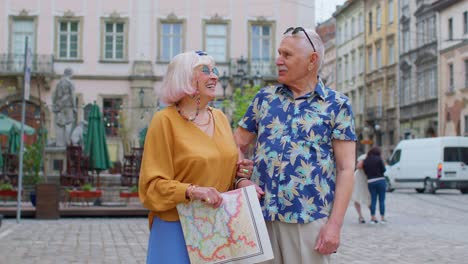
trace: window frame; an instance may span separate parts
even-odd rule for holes
[[[253,26],[269,26],[270,28],[270,45],[271,45],[269,53],[270,55],[269,62],[270,66],[274,63],[275,59],[276,43],[276,22],[272,20],[249,20],[248,23],[248,59],[249,61],[251,66],[255,64],[252,58],[253,31],[252,33]],[[261,69],[263,70],[259,74],[266,75],[273,74],[275,73],[271,71],[271,66],[270,68],[269,66],[267,70]],[[262,61],[264,60],[259,60]]]
[[[388,7],[387,12],[388,20],[388,24],[392,24],[394,20],[394,5],[393,0],[388,0]]]
[[[210,54],[210,52],[207,48],[207,41],[208,37],[207,32],[207,27],[211,25],[221,25],[225,26],[226,30],[225,41],[226,39],[225,51],[224,49],[225,55],[224,53],[225,57],[223,60],[216,60],[217,63],[228,63],[230,59],[230,43],[231,37],[230,39],[231,32],[230,25],[230,21],[226,20],[212,19],[207,19],[203,20],[203,50]],[[212,36],[215,37],[217,36]]]
[[[118,137],[121,126],[119,115],[120,115],[121,107],[124,103],[124,98],[120,97],[103,97],[102,100],[102,110],[104,130],[106,137]],[[105,122],[106,122],[110,112],[112,120],[110,121],[117,122],[117,127],[114,127],[110,129],[113,133],[108,133],[108,127]],[[107,100],[111,100],[115,101],[120,100],[120,106],[114,106],[113,108],[109,108],[105,107],[105,101]],[[112,103],[115,104],[115,102]]]
[[[157,37],[158,35],[157,46],[158,48],[156,61],[160,63],[169,63],[172,58],[173,57],[179,53],[184,51],[186,47],[186,19],[180,19],[175,16],[170,16],[170,17],[163,19],[159,19],[158,22],[158,32]],[[170,51],[174,54],[169,54],[169,58],[162,58],[163,52],[163,47],[162,43],[163,39],[163,31],[162,29],[164,24],[180,24],[181,28],[180,41],[180,52],[175,52],[172,50]]]
[[[38,26],[38,20],[37,16],[21,15],[21,14],[17,16],[10,15],[9,18],[9,30],[8,34],[10,39],[8,41],[8,50],[10,54],[15,54],[13,49],[14,47],[13,43],[14,39],[13,37],[14,35],[14,25],[15,21],[24,20],[31,20],[33,25],[33,41],[32,43],[30,39],[29,41],[29,45],[27,46],[32,47],[31,52],[34,54],[32,55],[36,54],[37,45],[37,41],[38,37],[37,38]],[[23,54],[24,52],[24,44],[23,46],[23,51],[20,53]],[[31,46],[31,42],[33,45]]]
[[[83,17],[73,16],[55,16],[55,39],[54,41],[55,61],[79,62],[83,62],[83,54],[82,50],[83,44]],[[61,57],[60,54],[60,24],[64,22],[69,23],[74,22],[78,22],[77,41],[77,57]],[[70,52],[69,48],[70,43],[68,43],[67,51],[68,55]]]
[[[127,63],[128,61],[129,26],[129,19],[114,15],[110,17],[101,17],[101,46],[100,63]],[[122,58],[115,58],[115,54],[113,54],[113,58],[105,58],[106,33],[105,29],[107,23],[117,24],[118,23],[123,23],[123,51],[122,49],[123,54]],[[116,53],[115,49],[112,53]]]

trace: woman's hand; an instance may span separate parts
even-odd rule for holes
[[[194,199],[201,200],[201,201],[214,207],[219,207],[222,203],[223,199],[219,192],[214,188],[212,187],[202,187],[196,186],[192,191],[192,198]]]
[[[253,171],[253,161],[248,159],[242,159],[237,162],[237,177],[240,177],[250,179],[251,176]]]

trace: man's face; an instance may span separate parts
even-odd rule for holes
[[[293,37],[287,37],[282,40],[278,49],[278,56],[276,60],[276,63],[278,71],[278,82],[289,86],[307,77],[311,73],[307,70],[310,63],[310,55],[305,49],[301,39]]]

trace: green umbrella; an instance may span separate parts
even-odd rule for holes
[[[88,118],[88,131],[86,137],[85,152],[89,158],[89,169],[96,170],[97,174],[97,186],[99,189],[100,185],[99,172],[111,168],[111,163],[109,157],[104,128],[102,117],[100,110],[98,105],[94,104],[91,108]]]
[[[8,152],[12,154],[17,154],[19,150],[20,146],[20,130],[16,126],[12,126],[8,134]]]
[[[22,127],[21,126],[21,122],[15,120],[3,114],[0,114],[0,134],[4,135],[8,135],[12,127],[15,126],[18,128]],[[24,133],[28,135],[31,135],[35,133],[35,129],[25,124],[24,127]]]

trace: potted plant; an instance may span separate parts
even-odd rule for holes
[[[127,200],[132,197],[135,198],[139,197],[138,191],[138,187],[137,185],[133,185],[128,191],[121,191],[120,194],[120,198],[126,198]]]
[[[0,182],[0,197],[2,197],[5,202],[7,198],[15,198],[17,195],[17,190],[15,190],[13,186],[9,183]]]

